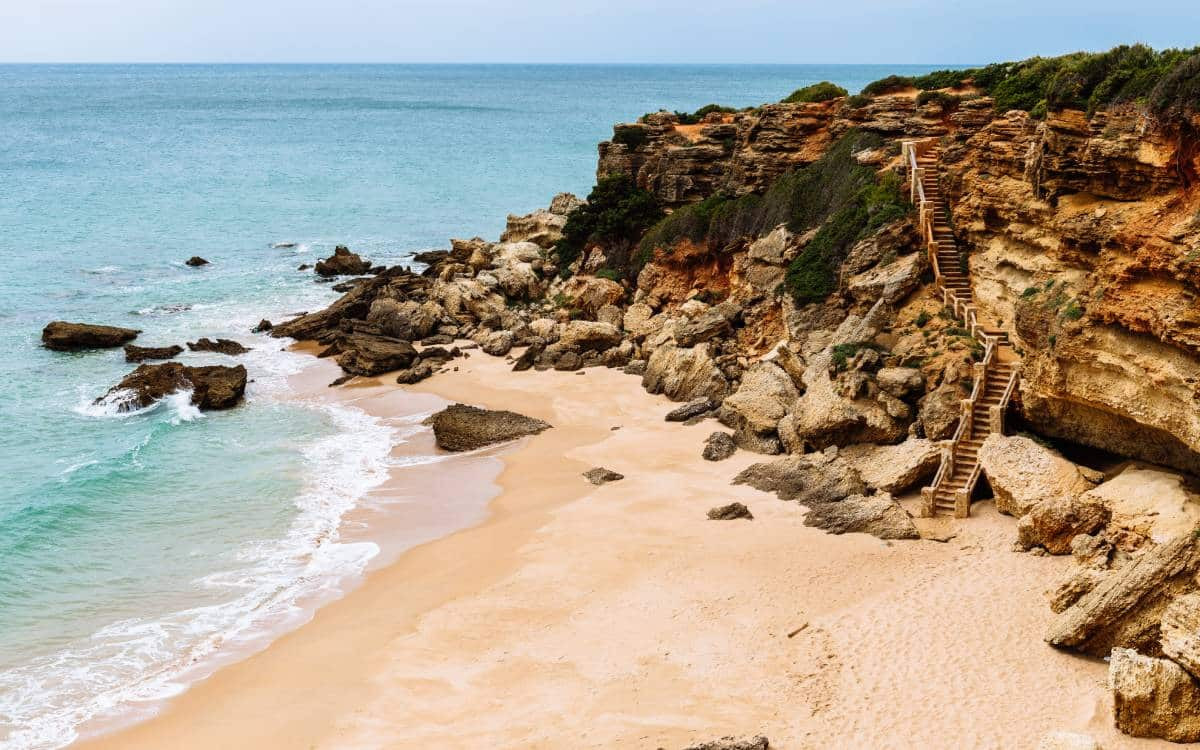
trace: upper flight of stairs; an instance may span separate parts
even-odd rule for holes
[[[941,194],[939,174],[939,151],[935,139],[903,142],[903,155],[910,179],[911,199],[918,209],[919,225],[942,300],[984,348],[982,360],[974,364],[974,384],[971,396],[961,402],[962,414],[956,434],[943,444],[941,466],[932,484],[922,490],[922,515],[931,516],[948,513],[961,517],[969,516],[970,498],[980,475],[979,452],[987,434],[1004,430],[1004,414],[1017,382],[1020,364],[1006,332],[997,327],[985,328],[975,307],[969,272],[955,241],[947,205]]]

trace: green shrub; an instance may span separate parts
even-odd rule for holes
[[[677,111],[674,113],[680,124],[688,125],[700,123],[708,114],[716,112],[724,114],[737,112],[736,109],[715,104],[708,104],[691,113]]]
[[[871,97],[863,94],[856,94],[847,98],[846,105],[852,108],[859,108],[864,106],[871,101]]]
[[[1169,120],[1182,121],[1200,111],[1200,52],[1196,52],[1180,62],[1155,85],[1148,96],[1149,109],[1159,116]]]
[[[923,328],[932,319],[928,311],[922,310],[915,319],[914,324],[919,328]]]
[[[908,89],[914,87],[914,80],[912,77],[896,75],[891,75],[873,82],[864,87],[861,93],[865,95],[875,96],[892,93]]]
[[[569,266],[589,244],[603,244],[609,266],[624,275],[632,269],[631,250],[639,237],[664,214],[653,194],[636,186],[632,178],[626,175],[613,175],[601,179],[589,194],[587,202],[573,211],[568,217],[557,249],[564,274]]]
[[[784,99],[782,103],[800,103],[823,102],[833,99],[846,96],[847,90],[828,81],[821,82],[798,89]]]
[[[1083,317],[1084,313],[1083,309],[1076,300],[1071,300],[1061,312],[1061,316],[1069,320],[1078,320]]]
[[[831,361],[839,372],[845,370],[849,363],[849,360],[855,356],[858,352],[864,349],[873,349],[880,352],[883,349],[879,345],[868,341],[849,342],[833,346]]]
[[[615,126],[612,142],[627,146],[631,150],[636,150],[646,143],[649,137],[646,128],[640,125],[633,124]]]
[[[930,102],[936,103],[942,111],[950,110],[955,108],[963,101],[963,97],[940,91],[921,91],[917,97],[917,103],[922,106]]]
[[[619,282],[621,279],[620,273],[614,269],[610,268],[603,268],[596,271],[595,276],[597,277]]]
[[[1040,290],[1035,286],[1029,286],[1022,292],[1021,297],[1024,298],[1030,298],[1038,294]]]
[[[965,81],[973,76],[975,69],[966,69],[964,70],[945,70],[935,71],[912,79],[912,85],[921,90],[926,91],[935,89],[954,88],[960,87]]]

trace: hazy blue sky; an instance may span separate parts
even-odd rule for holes
[[[948,63],[983,62],[1084,49],[1103,49],[1122,42],[1144,41],[1157,47],[1200,45],[1200,8],[1195,1],[991,0],[964,3],[929,0],[753,0],[713,2],[707,0],[205,0],[0,0],[0,61],[272,61],[593,62]]]

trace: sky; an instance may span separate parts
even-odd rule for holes
[[[887,63],[980,63],[1111,47],[1120,43],[1144,42],[1158,48],[1200,45],[1200,7],[1195,0],[1121,0],[984,0],[967,3],[925,0],[557,0],[81,0],[0,0],[0,62],[278,62]]]

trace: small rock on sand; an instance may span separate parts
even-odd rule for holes
[[[769,750],[770,746],[768,738],[764,736],[757,736],[750,738],[736,738],[729,736],[717,740],[700,743],[689,746],[683,750]]]
[[[595,467],[582,474],[590,482],[595,485],[601,485],[608,482],[617,481],[624,479],[624,475],[602,467]]]
[[[713,508],[708,511],[707,516],[709,520],[728,520],[745,519],[752,520],[753,516],[749,509],[743,504],[739,502],[735,502],[730,504]]]
[[[732,435],[728,433],[718,431],[712,433],[706,440],[702,455],[705,460],[712,461],[719,461],[730,457],[736,452],[737,447]]]

